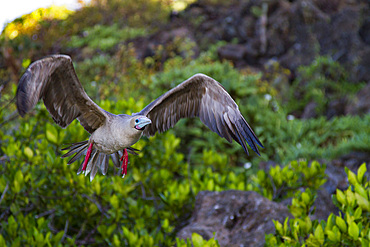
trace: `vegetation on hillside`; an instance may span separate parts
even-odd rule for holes
[[[351,187],[345,192],[338,192],[334,199],[344,214],[340,216],[330,216],[327,222],[311,222],[307,220],[316,192],[325,181],[325,165],[311,160],[331,160],[354,151],[370,152],[370,115],[333,117],[329,120],[323,116],[304,120],[295,118],[290,114],[302,110],[304,105],[315,99],[319,116],[330,99],[346,95],[352,96],[363,86],[350,84],[344,67],[327,57],[319,57],[310,65],[301,67],[289,90],[282,90],[258,73],[247,70],[236,70],[229,61],[219,61],[216,50],[223,42],[211,44],[195,58],[193,50],[195,44],[187,39],[179,39],[166,47],[158,46],[154,55],[141,60],[136,57],[132,39],[149,36],[168,23],[173,6],[169,0],[102,1],[96,0],[74,13],[62,8],[41,9],[17,19],[6,27],[0,37],[1,55],[5,62],[0,67],[1,82],[0,93],[0,246],[67,246],[84,245],[139,246],[190,246],[191,241],[196,246],[218,246],[216,239],[206,240],[196,234],[187,242],[176,238],[176,234],[190,218],[196,194],[202,190],[220,191],[232,189],[253,190],[272,200],[280,201],[294,196],[291,212],[297,218],[282,224],[276,223],[277,235],[266,236],[267,243],[279,245],[285,239],[296,245],[320,246],[316,244],[356,241],[354,246],[369,243],[369,224],[360,217],[368,217],[370,192],[368,181],[363,178],[364,165],[356,176],[347,171]],[[71,55],[79,78],[89,96],[104,109],[116,114],[138,112],[147,104],[174,86],[198,72],[206,74],[218,80],[237,102],[242,113],[265,147],[260,157],[253,153],[248,157],[237,143],[230,144],[208,129],[197,119],[182,120],[172,129],[163,134],[141,139],[134,147],[141,150],[139,157],[129,156],[128,176],[121,178],[118,170],[111,164],[107,176],[97,175],[92,182],[86,177],[76,175],[79,164],[66,165],[68,161],[60,158],[64,144],[86,140],[88,135],[76,120],[64,130],[55,125],[42,103],[23,119],[17,116],[14,99],[18,79],[31,62],[56,51]],[[257,167],[263,161],[273,161],[281,166],[272,167],[267,172]],[[161,57],[164,51],[169,54],[164,62]],[[211,5],[219,2],[209,0]],[[305,187],[306,192],[298,192]]]

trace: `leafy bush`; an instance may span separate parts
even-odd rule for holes
[[[91,28],[88,28],[82,32],[82,37],[78,36],[72,36],[70,42],[67,43],[67,47],[78,48],[86,46],[94,50],[98,49],[104,51],[110,50],[118,44],[118,43],[141,36],[148,35],[148,30],[141,28],[134,28],[128,27],[120,28],[118,24],[114,24],[109,26],[100,25],[96,25]]]
[[[307,190],[298,194],[292,201],[292,205],[289,209],[296,219],[286,219],[282,225],[279,221],[274,221],[276,231],[275,235],[270,234],[266,236],[266,244],[269,246],[363,246],[369,246],[370,242],[370,182],[364,175],[366,171],[366,164],[364,163],[358,170],[357,175],[345,167],[350,185],[348,189],[343,192],[337,189],[337,193],[333,197],[333,202],[341,211],[338,216],[331,213],[326,221],[310,220],[309,216],[313,213],[312,207],[315,197],[311,190]]]
[[[363,192],[369,189],[361,178],[350,192],[344,192],[345,203],[341,194],[337,192],[338,207],[345,213],[346,232],[342,232],[334,217],[324,226],[309,220],[316,191],[325,180],[324,173],[325,166],[309,161],[318,158],[332,159],[353,151],[370,152],[370,116],[356,117],[319,118],[307,120],[293,119],[288,113],[301,110],[302,106],[288,94],[288,107],[276,88],[272,87],[260,74],[237,70],[228,62],[220,62],[217,57],[217,48],[224,43],[209,46],[195,58],[193,52],[194,44],[186,39],[178,39],[166,47],[158,46],[156,54],[141,61],[137,60],[133,46],[120,41],[143,35],[168,21],[171,0],[137,1],[99,0],[80,10],[69,14],[67,19],[52,20],[44,19],[38,23],[37,40],[32,39],[33,32],[21,32],[13,39],[0,38],[1,47],[15,49],[12,53],[24,70],[34,59],[55,51],[76,51],[75,67],[81,82],[91,98],[103,108],[116,114],[137,112],[160,95],[196,73],[204,73],[217,79],[237,102],[242,113],[266,148],[261,151],[261,158],[254,154],[247,156],[237,143],[230,144],[208,129],[197,119],[181,120],[174,129],[150,138],[143,138],[134,147],[142,150],[138,157],[131,157],[127,177],[123,180],[118,175],[119,171],[111,166],[107,176],[98,175],[91,184],[85,177],[75,175],[79,164],[67,165],[67,161],[60,159],[62,144],[89,139],[88,135],[76,120],[66,130],[56,127],[42,103],[24,118],[17,118],[13,102],[18,74],[12,76],[9,68],[0,68],[1,78],[9,78],[9,88],[1,91],[0,106],[0,246],[44,246],[106,245],[125,246],[218,246],[217,239],[206,240],[195,233],[188,241],[176,239],[176,233],[190,217],[196,194],[202,190],[222,191],[231,189],[254,190],[271,199],[278,201],[294,195],[298,189],[305,188],[294,200],[290,209],[296,219],[290,221],[291,226],[301,225],[299,230],[288,230],[288,221],[278,233],[302,244],[305,239],[333,241],[340,235],[342,242],[356,237],[356,225],[359,230],[358,239],[366,239],[363,234],[369,226],[357,216],[368,217]],[[303,92],[297,83],[292,87],[308,95],[304,101],[317,100],[325,106],[323,94],[315,94],[315,88],[324,85],[334,98],[343,93],[342,85],[348,86],[343,68],[325,58],[319,58],[317,63],[303,68],[298,81],[304,82],[313,80],[315,86],[306,85]],[[258,171],[257,164],[268,159],[287,166],[271,168],[267,171]],[[272,236],[269,241],[278,244],[282,239]],[[355,86],[347,91],[355,92],[359,87]],[[215,5],[220,1],[209,0]],[[338,85],[332,85],[338,79]]]
[[[293,161],[289,163],[289,164],[282,168],[279,166],[271,167],[267,174],[265,171],[261,170],[257,172],[257,175],[254,180],[259,187],[258,192],[267,198],[271,200],[279,200],[283,199],[288,198],[294,195],[297,190],[301,188],[309,188],[314,191],[318,190],[320,186],[326,182],[325,176],[325,172],[326,166],[324,165],[321,166],[318,162],[314,161],[312,162],[310,168],[307,161]]]
[[[181,247],[192,247],[190,246],[199,247],[219,247],[218,241],[213,238],[207,241],[203,239],[200,235],[196,233],[192,233],[192,238],[190,242],[188,238],[186,242],[183,240],[176,239],[176,246]]]
[[[343,66],[329,57],[318,57],[308,66],[301,66],[298,70],[298,75],[290,89],[290,94],[288,103],[286,105],[288,112],[302,112],[304,108],[308,103],[312,102],[316,103],[315,111],[318,116],[322,115],[326,110],[329,102],[344,97],[349,97],[358,91],[364,84],[358,84],[358,85],[349,82],[349,77]]]

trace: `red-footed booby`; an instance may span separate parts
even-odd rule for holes
[[[104,110],[91,100],[84,90],[76,74],[70,57],[66,55],[52,55],[32,63],[20,79],[16,95],[16,101],[18,112],[22,117],[34,107],[41,98],[56,124],[64,128],[77,118],[82,126],[91,134],[89,140],[73,144],[62,150],[70,149],[62,158],[74,155],[68,162],[69,165],[79,159],[82,155],[86,154],[77,173],[90,173],[90,181],[94,178],[99,168],[104,176],[107,172],[109,155],[116,167],[121,166],[123,177],[127,174],[128,152],[135,155],[138,150],[130,147],[140,139],[142,135],[152,136],[157,132],[161,133],[172,127],[182,118],[199,117],[201,121],[213,131],[231,143],[233,139],[240,144],[248,155],[246,141],[254,152],[260,155],[257,146],[264,147],[241,114],[236,103],[226,91],[219,82],[203,74],[196,74],[156,99],[139,112],[131,115],[122,114],[115,115]]]

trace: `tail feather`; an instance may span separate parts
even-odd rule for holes
[[[109,156],[107,155],[103,155],[103,156],[100,166],[101,173],[104,175],[106,175],[108,169],[109,161]]]
[[[82,161],[79,168],[77,172],[77,175],[79,175],[83,172],[82,171],[84,160],[82,160]]]
[[[86,153],[87,147],[87,145],[84,149],[80,149],[76,154],[76,155],[69,160],[67,164],[71,164],[77,160],[82,156],[82,154]]]
[[[120,167],[120,165],[119,161],[120,157],[117,151],[116,153],[112,153],[111,155],[113,163],[115,166],[116,167]]]
[[[78,146],[80,146],[88,143],[88,141],[82,141],[80,142],[68,144],[65,145],[71,145],[67,147],[66,147],[60,150],[63,150],[72,149]]]
[[[139,154],[135,152],[135,151],[139,152],[140,150],[130,147],[129,147],[127,148],[126,148],[129,153],[134,155],[138,155]]]
[[[98,170],[98,169],[100,166],[102,160],[102,156],[104,156],[98,152],[97,152],[96,156],[98,157],[96,158],[94,163],[92,165],[90,176],[90,180],[91,182],[94,178]]]
[[[86,149],[88,145],[87,143],[85,144],[83,144],[78,146],[72,147],[73,146],[69,147],[70,149],[67,153],[61,156],[63,158],[68,157],[82,150],[82,149]],[[65,148],[64,150],[66,150]]]
[[[93,150],[91,155],[91,159],[90,159],[88,164],[87,165],[85,172],[85,176],[87,176],[90,172],[96,163],[98,156],[99,152],[97,150]]]
[[[107,174],[109,163],[109,157],[111,157],[114,165],[119,169],[121,165],[120,159],[123,155],[123,151],[118,151],[114,153],[108,155],[101,153],[97,150],[93,149],[85,171],[85,177],[90,173],[90,181],[92,181],[96,175],[99,169],[103,175]],[[67,165],[71,164],[79,159],[84,154],[86,154],[88,147],[88,141],[83,141],[75,143],[69,144],[69,146],[62,149],[63,150],[67,150],[69,151],[60,157],[65,158],[74,155],[68,162]],[[139,150],[128,146],[127,151],[131,154],[138,155]],[[81,163],[77,172],[77,176],[83,172],[82,170],[84,161],[84,158]]]

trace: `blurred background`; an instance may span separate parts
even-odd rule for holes
[[[370,17],[369,2],[364,0],[229,0],[126,0],[56,1],[50,2],[10,5],[1,9],[0,68],[0,246],[65,246],[85,245],[136,246],[239,246],[277,245],[290,238],[290,244],[331,243],[354,243],[354,246],[368,243],[369,223],[361,220],[370,216],[369,185],[365,176],[370,160]],[[23,119],[17,114],[14,98],[18,81],[28,66],[35,60],[58,53],[71,55],[78,76],[88,95],[104,109],[116,114],[137,112],[154,99],[196,73],[204,73],[219,81],[236,101],[243,115],[265,147],[259,156],[252,152],[247,157],[237,142],[230,144],[208,129],[197,119],[182,120],[172,129],[163,134],[141,139],[134,147],[143,151],[136,157],[131,156],[126,178],[122,180],[117,169],[111,165],[106,176],[99,174],[91,183],[87,177],[75,175],[79,164],[66,165],[67,161],[60,158],[64,144],[87,140],[89,136],[76,120],[64,130],[54,124],[42,102]],[[248,201],[264,200],[267,209],[251,213],[245,208],[252,208],[241,199],[248,195]],[[292,219],[291,232],[283,230],[272,219],[284,222],[285,216]],[[333,217],[345,218],[347,228],[332,226],[326,229]],[[357,187],[344,195],[355,199],[338,199],[338,193]],[[253,220],[263,228],[255,232],[255,227],[245,227]],[[340,211],[355,218],[338,216]]]

